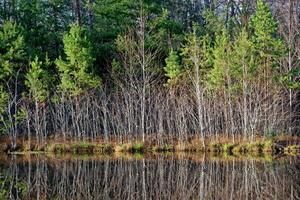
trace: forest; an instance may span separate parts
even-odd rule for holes
[[[27,142],[30,150],[32,145],[42,146],[52,140],[69,141],[96,141],[124,143],[130,141],[150,142],[160,145],[175,142],[189,142],[194,138],[199,139],[199,145],[205,146],[205,141],[226,138],[233,143],[240,140],[254,141],[260,138],[270,138],[283,135],[298,136],[300,129],[300,84],[299,80],[300,60],[300,1],[295,0],[48,0],[0,0],[0,135],[7,138],[10,148],[16,149],[19,141]]]

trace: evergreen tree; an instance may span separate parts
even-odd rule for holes
[[[6,20],[0,30],[0,94],[1,98],[0,103],[0,109],[1,113],[4,113],[6,105],[10,95],[13,95],[12,92],[9,92],[11,85],[13,81],[13,77],[17,75],[21,68],[25,63],[25,46],[23,38],[21,34],[20,28],[14,23]]]
[[[4,116],[3,116],[6,110],[7,103],[9,98],[9,94],[4,90],[2,84],[0,87],[0,125],[4,120]],[[0,132],[1,134],[1,129]]]
[[[211,39],[213,43],[215,42],[216,38],[217,35],[221,34],[223,29],[225,25],[225,23],[221,17],[217,15],[214,11],[210,10],[206,10],[203,14],[204,20],[204,27],[205,28],[201,29],[202,35],[208,35]]]
[[[24,27],[24,38],[27,48],[28,55],[30,55],[33,60],[36,54],[39,58],[45,57],[45,53],[47,53],[51,59],[57,58],[60,53],[62,53],[63,46],[62,43],[62,39],[63,33],[67,30],[68,26],[74,18],[71,13],[72,7],[71,1],[67,0],[49,0],[45,1],[35,0],[19,0],[18,5],[17,11],[15,15],[17,19],[20,26]]]
[[[34,62],[33,60],[30,64],[31,67],[26,76],[26,80],[25,83],[26,85],[29,89],[30,95],[37,101],[41,101],[41,102],[45,101],[49,94],[49,87],[48,89],[49,81],[47,71],[44,70],[42,66],[44,65],[47,67],[50,63],[48,59],[46,59],[45,63],[39,61],[38,57],[35,57]]]
[[[231,75],[233,82],[233,83],[237,89],[243,89],[244,93],[246,89],[246,88],[242,86],[247,82],[253,81],[256,77],[256,73],[255,67],[256,69],[255,60],[255,55],[254,46],[253,42],[249,39],[248,33],[244,30],[242,30],[234,42],[232,52],[231,63],[232,61],[231,70]]]
[[[211,89],[218,89],[223,88],[228,80],[229,76],[228,78],[230,67],[230,60],[231,45],[229,40],[229,36],[226,30],[224,29],[222,33],[216,37],[216,43],[212,53],[213,55],[213,67],[209,73],[208,76],[208,84]]]
[[[238,37],[234,43],[233,48],[232,59],[231,57],[232,63],[232,68],[231,72],[232,86],[234,90],[237,95],[242,97],[242,108],[243,112],[242,113],[243,135],[246,139],[247,134],[249,134],[249,113],[252,113],[249,110],[252,92],[254,90],[256,74],[254,68],[255,70],[255,61],[254,46],[252,42],[249,38],[246,30],[242,30]],[[253,134],[252,137],[253,139]]]
[[[179,57],[176,51],[171,50],[168,57],[167,57],[165,61],[166,61],[166,67],[164,67],[165,73],[166,71],[166,75],[168,78],[168,83],[171,84],[175,84],[177,82],[178,78],[180,75],[182,71],[181,68],[179,61]]]
[[[207,45],[207,38],[200,39],[197,35],[197,28],[199,27],[194,26],[194,30],[193,33],[188,35],[187,39],[187,43],[182,50],[182,56],[183,54],[185,64],[189,73],[194,90],[194,94],[196,98],[198,118],[198,123],[199,125],[198,130],[202,139],[202,143],[203,147],[205,146],[204,142],[205,132],[204,134],[203,111],[203,106],[204,90],[203,83],[206,77],[207,66],[209,68],[209,58],[208,56],[209,48]]]
[[[41,112],[46,110],[39,106],[43,104],[45,105],[45,100],[46,102],[48,95],[49,97],[49,76],[47,72],[42,68],[46,68],[51,64],[47,56],[44,63],[40,61],[39,60],[37,56],[36,56],[34,60],[30,64],[31,68],[30,69],[26,75],[26,79],[25,83],[29,90],[30,97],[34,100],[34,104],[35,108],[34,112],[32,112],[34,115],[34,120],[33,118],[37,144],[40,140],[40,136],[42,132],[41,129],[41,123],[45,123],[45,119],[46,117],[45,112]],[[30,145],[31,135],[30,130],[28,132],[29,147]],[[29,125],[30,121],[31,120],[27,119],[28,130],[29,129],[30,129]],[[41,138],[45,138],[45,136]]]
[[[184,63],[187,70],[193,74],[195,73],[199,75],[199,80],[196,81],[198,81],[202,84],[203,84],[207,77],[208,73],[212,66],[212,58],[211,39],[206,35],[202,37],[199,37],[197,33],[198,33],[199,27],[195,26],[194,29],[193,33],[189,34],[187,34],[186,41],[186,42],[182,49],[182,54]]]
[[[20,99],[20,92],[19,90],[23,89],[20,84],[22,79],[24,67],[27,63],[26,62],[25,46],[21,30],[14,22],[5,21],[3,25],[0,29],[0,125],[2,130],[3,128],[5,132],[10,132],[12,137],[11,138],[12,146],[15,147],[18,130],[18,123],[23,119],[23,115],[19,107],[17,99]]]
[[[260,72],[263,77],[264,81],[274,78],[275,74],[274,73],[279,70],[275,70],[279,68],[279,59],[283,54],[283,48],[282,41],[276,37],[277,26],[276,22],[272,16],[269,6],[261,0],[258,0],[255,14],[251,17],[250,28],[253,33],[252,39],[257,56],[256,60],[257,64],[256,64],[258,72]]]
[[[83,28],[76,24],[73,24],[70,29],[69,33],[65,35],[63,40],[64,44],[64,51],[66,55],[66,59],[59,58],[55,62],[58,68],[60,75],[61,80],[60,87],[63,91],[69,92],[71,95],[76,96],[87,90],[95,88],[100,86],[100,79],[97,75],[93,74],[93,68],[94,57],[93,57],[91,44],[88,39]]]
[[[263,56],[268,53],[272,53],[274,47],[277,47],[275,46],[279,41],[274,37],[276,33],[277,28],[277,24],[273,18],[270,9],[268,5],[263,2],[263,0],[258,0],[255,14],[252,17],[250,23],[250,29],[251,27],[253,32],[253,36],[252,38],[258,50],[261,50],[261,55]]]
[[[168,10],[164,9],[163,10],[162,14],[150,21],[150,26],[152,30],[153,28],[153,32],[150,37],[150,41],[148,42],[157,43],[152,45],[153,46],[157,48],[161,48],[163,53],[164,53],[164,56],[167,56],[171,48],[175,50],[179,48],[180,44],[183,40],[183,26],[179,23],[171,18]]]
[[[3,81],[5,77],[6,78],[11,75],[13,75],[26,63],[24,63],[26,59],[25,56],[25,46],[23,36],[22,36],[20,28],[14,22],[6,21],[2,26],[0,30],[0,81]]]

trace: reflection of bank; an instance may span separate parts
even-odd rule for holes
[[[37,155],[33,156],[7,156],[4,162],[0,162],[0,168],[1,180],[0,184],[2,199],[9,197],[23,199],[42,198],[57,199],[155,199],[193,199],[197,198],[206,199],[259,199],[265,198],[270,199],[287,199],[296,198],[296,191],[300,190],[297,178],[300,172],[297,167],[299,163],[297,158],[289,157],[270,162],[262,158],[222,157],[212,157],[207,155],[189,154],[170,154],[142,155],[121,154],[110,156],[74,156],[70,155],[50,156]]]

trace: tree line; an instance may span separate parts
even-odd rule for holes
[[[268,1],[203,0],[191,1],[169,0],[165,1],[129,0],[50,0],[42,1],[16,0],[12,1],[0,0],[0,132],[9,135],[12,146],[16,146],[17,137],[44,144],[49,137],[81,139],[85,138],[123,141],[140,139],[144,141],[153,136],[159,144],[171,139],[183,141],[191,137],[214,138],[223,135],[234,140],[241,138],[254,140],[258,136],[272,136],[280,134],[296,134],[299,130],[299,38],[300,3],[296,0]]]

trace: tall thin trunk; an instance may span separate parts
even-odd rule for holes
[[[35,117],[34,115],[35,119],[35,130],[37,143],[39,146],[40,140],[40,133],[39,122],[40,124],[39,119],[39,110],[38,101],[39,100],[35,99]]]
[[[81,6],[81,0],[74,0],[74,4],[76,17],[78,19],[76,19],[79,26],[82,26],[82,21]]]
[[[145,105],[146,87],[146,74],[145,70],[146,66],[145,59],[145,18],[144,14],[143,5],[141,5],[140,16],[140,31],[140,40],[141,50],[140,48],[141,57],[142,79],[142,90],[141,109],[141,128],[142,140],[144,143],[145,139]]]
[[[202,141],[203,148],[204,146],[205,148],[205,143],[203,123],[202,103],[203,95],[203,91],[201,91],[200,84],[200,80],[199,63],[198,65],[199,61],[197,55],[194,55],[194,64],[195,70],[194,68],[195,74],[195,85],[196,91],[197,107],[198,117],[199,129]]]
[[[248,120],[247,115],[248,113],[247,106],[248,108],[247,103],[247,83],[246,79],[247,75],[247,70],[244,62],[243,64],[243,82],[242,80],[243,84],[243,132],[244,138],[246,138],[247,132],[248,128],[247,130]]]
[[[93,6],[94,0],[88,0],[88,23],[90,31],[93,29],[94,17],[93,10]]]
[[[288,40],[288,70],[291,71],[292,69],[292,33],[292,15],[293,7],[292,0],[289,0],[289,26],[288,31],[289,29]],[[293,132],[292,131],[292,111],[293,113],[292,104],[292,91],[293,90],[289,89],[289,119],[290,117],[289,133]],[[289,79],[291,81],[292,81],[290,76]]]

